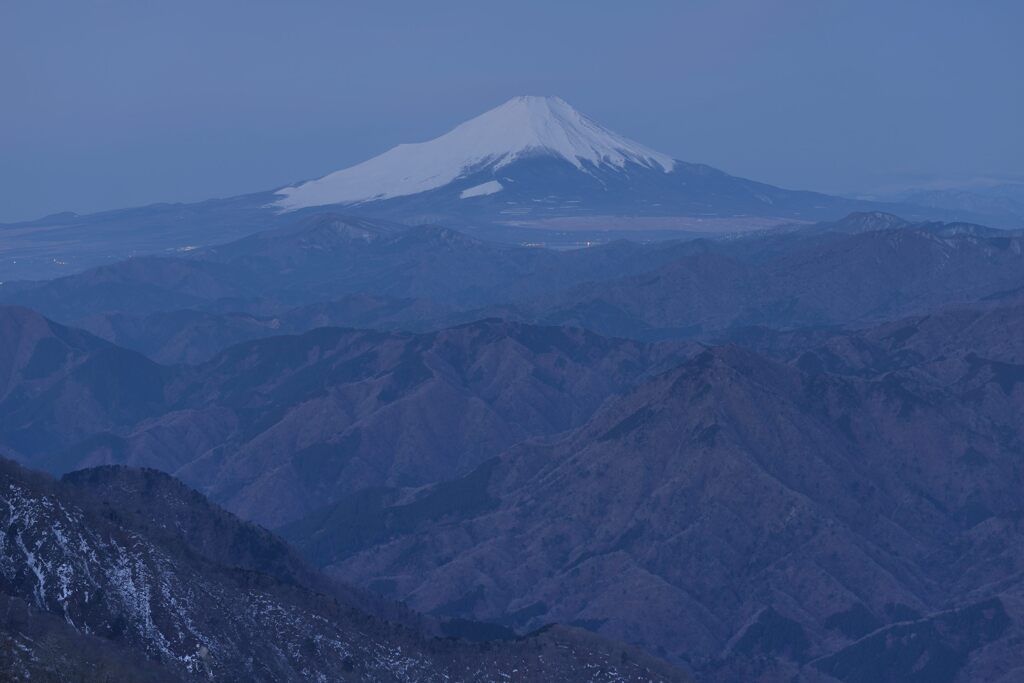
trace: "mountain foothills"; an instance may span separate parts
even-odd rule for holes
[[[704,681],[1016,681],[1024,671],[1019,645],[1024,607],[1021,489],[1024,433],[1024,235],[973,224],[912,221],[877,211],[747,233],[646,243],[619,241],[567,252],[504,244],[453,230],[301,209],[280,227],[175,255],[131,258],[48,281],[0,284],[0,451],[61,481],[5,465],[4,667],[49,678],[174,679],[499,680],[684,680],[671,666]],[[572,135],[562,140],[586,169],[592,152],[615,170],[635,163],[663,176],[678,164],[610,137],[605,147],[580,147]],[[488,161],[494,173],[519,164],[519,154]],[[234,515],[277,531],[298,550]]]
[[[547,629],[525,637],[475,643],[433,636],[415,615],[377,604],[377,610],[391,613],[391,621],[366,611],[364,605],[381,603],[336,584],[311,569],[282,542],[264,530],[233,517],[168,476],[154,471],[109,467],[80,471],[56,481],[2,460],[0,478],[3,494],[0,577],[4,615],[0,632],[0,674],[5,680],[172,681],[330,680],[335,681],[486,681],[508,679],[602,681],[686,681],[686,677],[652,658],[570,628]]]
[[[921,197],[922,204],[871,202],[784,189],[730,175],[707,165],[678,160],[614,133],[556,97],[516,97],[428,142],[400,145],[372,159],[320,178],[241,196],[187,204],[162,204],[83,215],[62,213],[27,222],[0,225],[0,276],[4,281],[52,278],[115,262],[133,256],[186,254],[198,248],[227,243],[251,234],[289,225],[299,216],[334,211],[414,225],[441,223],[495,241],[569,244],[620,237],[671,239],[690,234],[718,234],[767,228],[784,223],[835,220],[852,211],[885,210],[920,219],[973,220],[1008,228],[1024,228],[1024,217],[983,202],[948,204]]]

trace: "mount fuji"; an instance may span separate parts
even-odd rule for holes
[[[583,114],[558,97],[518,96],[428,142],[400,145],[365,162],[310,181],[277,190],[272,205],[286,212],[325,206],[347,206],[355,211],[396,219],[423,222],[440,221],[462,225],[495,225],[566,229],[694,229],[721,231],[759,227],[784,220],[816,220],[857,209],[859,203],[815,193],[790,191],[728,175],[709,166],[683,162],[613,132]]]
[[[577,111],[559,97],[515,97],[502,105],[460,125],[445,135],[424,143],[398,146],[375,158],[316,180],[279,190],[278,206],[289,209],[329,204],[377,201],[416,194],[448,186],[458,190],[460,199],[493,194],[505,188],[498,179],[460,190],[471,179],[481,174],[499,175],[511,183],[510,166],[525,160],[550,159],[570,164],[587,175],[602,171],[626,171],[628,166],[671,172],[676,164],[673,159],[609,131]]]
[[[144,254],[171,254],[235,240],[257,232],[294,223],[312,214],[330,212],[413,225],[437,223],[495,241],[519,243],[577,244],[623,237],[650,240],[764,229],[783,223],[838,219],[854,211],[883,210],[912,219],[972,219],[937,209],[864,202],[809,192],[787,190],[730,175],[706,165],[681,161],[606,129],[558,97],[516,97],[428,142],[399,145],[373,159],[319,178],[268,191],[189,204],[161,204],[83,215],[63,213],[28,222],[0,225],[0,281],[50,278]]]

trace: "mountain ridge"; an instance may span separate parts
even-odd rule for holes
[[[56,481],[0,459],[0,486],[3,490],[0,585],[0,675],[13,680],[197,681],[202,680],[475,681],[492,680],[518,672],[543,679],[688,682],[688,676],[639,652],[560,626],[525,638],[472,642],[458,638],[439,638],[420,628],[415,615],[406,615],[404,624],[367,611],[334,582],[304,566],[288,547],[270,533],[220,510],[164,473],[124,468],[83,470]]]
[[[1,356],[12,361],[1,365],[0,443],[20,460],[57,473],[101,463],[143,465],[172,472],[235,512],[267,524],[281,523],[362,487],[382,485],[418,486],[468,470],[514,442],[530,436],[557,432],[582,421],[610,394],[623,390],[638,378],[690,352],[687,343],[652,344],[606,338],[581,330],[486,319],[434,332],[416,333],[319,328],[297,335],[282,335],[236,344],[195,366],[164,366],[83,332],[71,331],[27,310],[0,308],[0,325],[21,333],[6,344],[22,351]],[[33,325],[7,325],[11,316],[26,317]]]
[[[829,372],[828,359],[846,358],[854,369],[861,355],[857,332],[837,332],[834,340],[786,363],[734,345],[712,347],[606,403],[586,424],[560,435],[519,444],[470,475],[445,485],[462,496],[447,495],[448,507],[436,507],[437,487],[410,498],[372,500],[358,517],[340,505],[281,530],[313,559],[337,575],[408,600],[423,611],[495,619],[523,628],[546,619],[582,624],[690,663],[705,680],[797,680],[908,681],[915,658],[960,651],[956,660],[923,680],[953,682],[966,666],[984,671],[986,646],[1008,647],[1021,622],[1019,518],[1022,386],[1020,344],[965,340],[1010,322],[1015,330],[1022,322],[1018,306],[977,313],[950,311],[913,334],[900,331],[919,323],[892,323],[863,335],[892,350],[858,372]],[[951,348],[933,347],[937,334],[969,315],[977,326]],[[857,654],[867,645],[886,666],[865,675]],[[916,360],[902,345],[915,337]],[[964,631],[945,624],[962,617]],[[673,650],[679,641],[690,644],[687,653]]]

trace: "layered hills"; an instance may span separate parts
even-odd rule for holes
[[[337,575],[408,601],[423,611],[498,621],[523,629],[553,621],[582,625],[693,667],[704,680],[785,680],[902,681],[1013,680],[1018,662],[1005,654],[1019,634],[1021,546],[1024,361],[1015,342],[1024,319],[1019,304],[961,309],[857,333],[832,334],[822,343],[792,347],[787,363],[735,346],[712,347],[604,405],[586,424],[557,436],[521,444],[462,479],[404,496],[394,492],[331,506],[283,529],[307,554]]]
[[[0,308],[0,329],[7,331],[0,370],[0,442],[21,460],[55,472],[108,463],[144,465],[175,473],[240,514],[267,524],[278,524],[363,487],[382,485],[422,485],[465,472],[525,437],[558,432],[584,422],[607,396],[625,389],[639,378],[687,355],[686,344],[650,344],[601,337],[578,329],[538,327],[490,319],[433,333],[411,334],[320,328],[299,336],[279,336],[233,346],[202,365],[163,367],[139,354],[50,321],[23,308]]]
[[[104,465],[58,484],[31,477],[51,503],[93,511],[96,498],[122,501],[111,523],[136,525],[149,506],[135,475],[109,465],[145,466],[172,473],[236,515],[275,529],[331,578],[288,558],[285,569],[258,564],[258,554],[155,503],[150,521],[131,531],[153,541],[162,515],[185,525],[205,560],[221,568],[238,555],[248,569],[299,582],[373,617],[384,600],[403,600],[427,617],[388,613],[414,632],[437,619],[509,638],[559,623],[634,644],[709,681],[1014,681],[1020,674],[1022,472],[1024,395],[1024,251],[1020,234],[967,223],[920,222],[874,212],[735,236],[650,243],[615,242],[570,252],[509,245],[455,231],[306,209],[286,212],[288,223],[232,242],[162,257],[138,257],[46,282],[6,282],[0,288],[0,400],[0,449],[24,464],[56,474]],[[82,635],[82,613],[31,597],[35,563],[8,534],[21,584],[7,593],[21,633],[46,633],[53,653]],[[153,668],[149,641],[105,639],[78,666],[97,667],[115,650],[132,671],[179,676],[179,669]],[[599,163],[615,174],[635,163],[664,177],[679,169],[625,146]],[[335,618],[299,601],[287,607],[334,624],[321,642],[350,642]],[[430,670],[451,671],[415,633],[406,641]],[[485,166],[492,175],[536,159],[530,151]],[[93,522],[82,516],[48,520],[31,533]],[[286,626],[267,620],[246,625],[259,635]],[[212,595],[236,594],[195,574]],[[68,498],[79,476],[91,492]],[[60,585],[60,574],[47,573],[46,590]],[[11,659],[31,668],[47,657]],[[232,596],[217,604],[244,609]],[[581,151],[580,167],[597,164]]]

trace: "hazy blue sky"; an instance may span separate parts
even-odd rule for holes
[[[905,177],[950,178],[1024,176],[1024,3],[1019,0],[733,0],[655,1],[376,2],[177,0],[173,2],[0,0],[0,221],[28,218],[62,210],[87,211],[160,201],[185,201],[267,189],[341,168],[398,144],[430,138],[516,94],[556,94],[614,130],[685,160],[710,163],[730,172],[786,186],[833,191],[863,190]]]

